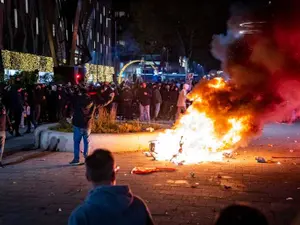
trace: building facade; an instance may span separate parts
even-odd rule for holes
[[[112,74],[114,73],[112,55],[112,51],[114,26],[112,21],[111,0],[0,0],[0,46],[2,53],[2,69],[28,71],[37,69],[41,72],[53,72],[53,67],[86,67],[87,78],[91,81],[112,80]]]

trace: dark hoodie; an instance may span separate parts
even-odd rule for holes
[[[69,219],[68,225],[137,225],[152,225],[153,223],[152,219],[148,210],[145,204],[142,200],[137,197],[132,195],[130,191],[128,186],[99,186],[90,192],[84,203],[74,210],[71,215]]]
[[[86,94],[80,94],[82,95],[78,95],[74,96],[72,103],[73,103],[73,125],[80,128],[89,129],[91,126],[91,120],[93,116],[95,109],[94,103],[93,102],[91,98]]]

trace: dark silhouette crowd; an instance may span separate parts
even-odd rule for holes
[[[115,110],[117,119],[122,120],[128,120],[139,119],[142,121],[150,122],[152,120],[175,120],[178,113],[178,98],[182,102],[186,101],[185,97],[180,98],[180,92],[185,87],[184,83],[168,82],[170,83],[137,83],[123,82],[119,85],[112,83],[102,82],[95,85],[90,85],[86,88],[88,93],[97,107],[103,107],[109,112]],[[13,84],[2,85],[0,90],[1,94],[1,101],[5,107],[10,120],[12,123],[13,131],[15,136],[20,136],[19,127],[27,127],[26,133],[29,133],[41,123],[57,122],[72,115],[72,111],[71,98],[80,93],[81,85],[61,84],[52,84],[48,85],[42,84],[38,84],[22,86],[20,82],[17,78]],[[180,105],[180,112],[184,112],[186,107]]]

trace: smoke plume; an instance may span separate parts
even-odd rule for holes
[[[293,4],[296,2],[289,3],[285,2],[284,5],[270,5],[269,8],[265,8],[258,13],[255,9],[247,7],[233,7],[231,10],[231,17],[228,22],[228,30],[226,35],[214,35],[212,43],[212,55],[221,61],[223,69],[230,77],[230,84],[232,88],[226,92],[213,92],[212,96],[208,96],[211,100],[210,104],[213,108],[217,103],[218,108],[224,108],[229,109],[224,112],[224,116],[228,116],[232,113],[249,113],[254,116],[254,120],[257,126],[262,126],[267,123],[274,122],[279,122],[291,118],[296,109],[300,109],[300,19],[298,13],[291,10],[299,8]],[[195,87],[194,95],[202,88],[200,83],[196,89]],[[250,22],[244,26],[240,26],[241,23]],[[264,20],[258,15],[265,14]],[[227,101],[223,100],[226,95]]]

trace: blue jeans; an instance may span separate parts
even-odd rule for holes
[[[5,143],[6,136],[6,132],[4,131],[0,131],[0,163],[2,160],[3,155],[4,151]]]
[[[74,159],[75,161],[79,161],[80,159],[80,155],[79,157],[80,151],[80,146],[81,140],[83,137],[84,149],[83,154],[85,158],[88,156],[89,146],[89,136],[91,132],[91,130],[89,129],[81,128],[74,126],[73,129],[74,150]]]
[[[150,105],[142,106],[144,105],[140,104],[140,121],[145,121],[150,122]]]

